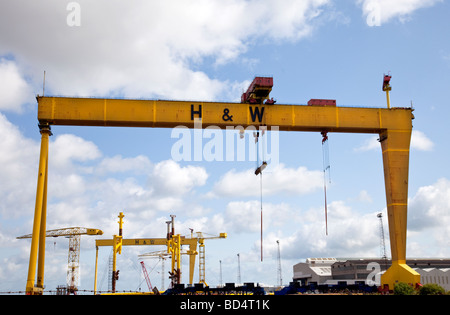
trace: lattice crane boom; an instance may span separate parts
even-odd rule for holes
[[[146,269],[145,264],[143,261],[140,262],[144,276],[145,279],[150,292],[154,290],[153,289],[148,273]]]
[[[46,237],[72,236],[77,235],[102,235],[104,231],[97,229],[81,227],[71,227],[69,228],[64,228],[51,230],[47,230],[46,233]],[[32,234],[29,234],[17,237],[17,239],[19,239],[32,238]]]

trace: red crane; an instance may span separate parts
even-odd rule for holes
[[[246,92],[242,94],[241,98],[241,102],[243,103],[258,104],[262,104],[264,100],[266,100],[266,104],[271,105],[275,104],[276,101],[269,99],[269,95],[272,90],[273,84],[273,77],[255,77],[253,81]]]
[[[150,292],[154,291],[153,290],[150,280],[150,279],[147,272],[144,262],[144,261],[139,262],[141,263],[142,268],[144,276],[148,286]]]

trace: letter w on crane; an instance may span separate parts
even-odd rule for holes
[[[260,112],[260,110],[259,107],[255,107],[253,110],[253,107],[250,106],[249,108],[252,121],[253,122],[255,122],[257,117],[258,117],[259,123],[261,123],[263,118],[264,112],[265,107],[262,107]]]

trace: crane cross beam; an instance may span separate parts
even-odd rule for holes
[[[38,97],[38,119],[42,124],[57,125],[139,127],[162,128],[172,128],[183,126],[191,128],[196,127],[195,123],[201,119],[201,128],[212,126],[223,128],[238,126],[244,127],[264,125],[268,127],[277,127],[281,131],[314,131],[321,132],[325,130],[332,132],[365,133],[379,133],[385,130],[411,130],[412,108],[397,108],[390,110],[385,108],[333,107],[298,105],[260,105],[236,103],[195,102],[175,101],[80,98],[56,97]]]

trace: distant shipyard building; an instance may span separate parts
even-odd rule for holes
[[[336,258],[307,258],[305,262],[294,265],[293,270],[294,274],[293,279],[294,282],[299,282],[303,285],[306,285],[310,283],[325,284],[329,281],[333,279],[331,271],[332,265],[338,261]]]
[[[366,258],[359,259],[351,258],[308,258],[305,262],[299,263],[293,266],[293,281],[303,284],[308,284],[312,283],[321,284],[336,284],[344,282],[348,284],[362,283],[363,282],[370,285],[380,285],[380,275],[391,265],[391,261],[386,259],[372,258],[374,259]],[[444,259],[435,258],[431,259],[408,259],[407,264],[421,275],[421,284],[435,283],[443,287],[446,291],[450,291],[450,259]]]

